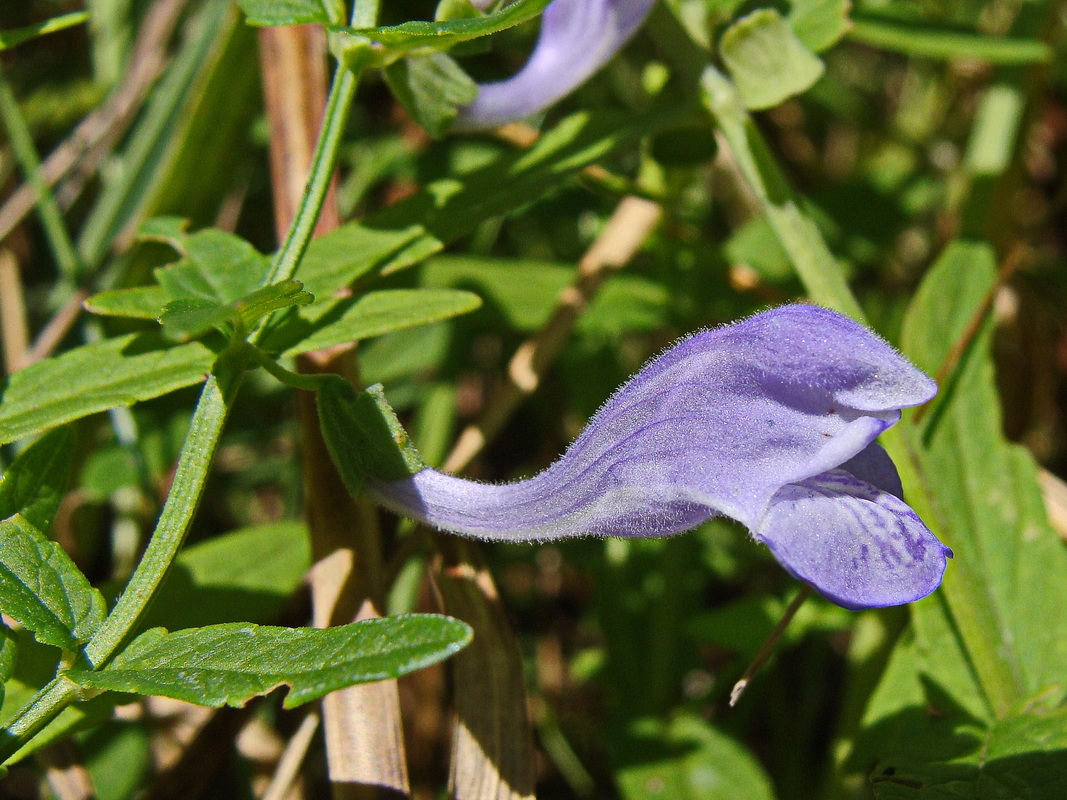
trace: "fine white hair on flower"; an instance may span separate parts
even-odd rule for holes
[[[369,480],[368,489],[382,505],[445,530],[491,540],[538,541],[586,535],[644,537],[677,534],[720,514],[741,522],[793,574],[838,604],[853,609],[894,605],[918,600],[939,586],[950,553],[905,503],[895,466],[875,438],[899,420],[902,408],[923,404],[936,393],[936,384],[870,330],[835,312],[808,304],[775,308],[745,320],[689,337],[654,359],[617,391],[556,463],[528,480],[496,486],[424,469],[399,480]]]

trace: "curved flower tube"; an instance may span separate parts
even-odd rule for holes
[[[840,314],[816,306],[794,305],[770,310],[737,323],[691,336],[649,363],[610,399],[558,461],[538,476],[516,483],[492,486],[425,469],[404,480],[369,481],[368,488],[384,506],[445,530],[493,540],[538,541],[585,535],[660,536],[684,531],[720,514],[747,526],[788,571],[843,607],[854,609],[895,605],[920,599],[939,586],[950,553],[904,502],[897,469],[874,438],[899,420],[902,408],[924,403],[936,393],[936,384],[870,331]]]
[[[480,85],[478,96],[471,104],[461,109],[454,124],[456,130],[475,130],[493,127],[528,116],[546,108],[576,89],[613,57],[632,36],[650,11],[655,0],[553,0],[543,12],[540,36],[530,59],[521,71],[505,81]],[[474,4],[483,8],[489,4],[486,0]]]

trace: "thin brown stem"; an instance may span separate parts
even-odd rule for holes
[[[767,639],[756,654],[745,670],[742,676],[735,684],[731,692],[729,706],[735,706],[755,674],[760,670],[769,658],[786,629],[803,603],[810,597],[813,591],[810,586],[805,584],[787,608]]]
[[[83,309],[83,303],[89,294],[84,290],[76,290],[39,333],[28,353],[26,365],[34,363],[50,356],[55,350],[77,320]]]

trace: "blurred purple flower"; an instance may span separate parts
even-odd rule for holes
[[[528,116],[546,108],[573,91],[609,61],[637,30],[652,7],[654,0],[553,0],[543,13],[539,39],[529,60],[522,70],[506,81],[480,85],[477,99],[460,111],[455,123],[456,130],[473,130],[493,127]],[[490,0],[475,0],[475,5],[485,9]]]
[[[691,336],[649,363],[608,401],[559,461],[532,479],[504,485],[485,485],[425,469],[404,480],[372,481],[368,487],[382,504],[442,529],[493,540],[536,541],[584,535],[659,536],[684,531],[720,514],[746,525],[788,571],[843,607],[854,609],[902,604],[924,597],[939,585],[950,553],[904,502],[895,465],[874,438],[901,419],[900,409],[924,403],[936,393],[936,384],[870,331],[838,313],[814,306],[794,305],[771,310],[734,324]]]

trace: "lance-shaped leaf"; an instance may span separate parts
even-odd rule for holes
[[[611,59],[634,34],[653,6],[653,0],[553,0],[543,14],[540,36],[530,59],[520,72],[505,81],[481,85],[474,101],[459,112],[455,128],[469,130],[493,127],[531,115],[548,107],[581,85]]]
[[[200,342],[194,342],[174,347],[155,334],[133,334],[79,347],[57,357],[37,362],[0,382],[0,443],[10,442],[35,432],[118,406],[125,406],[203,381],[210,370],[216,355]]]
[[[85,687],[165,696],[207,706],[241,705],[282,685],[291,687],[283,704],[288,709],[353,684],[399,677],[449,657],[470,641],[470,627],[457,620],[435,615],[415,614],[369,620],[326,629],[295,629],[235,623],[172,632],[156,628],[141,635],[103,671],[71,671],[68,676]]]
[[[494,540],[533,541],[585,535],[658,536],[685,531],[719,514],[738,520],[771,549],[786,569],[847,609],[885,606],[914,601],[938,587],[949,553],[903,501],[895,467],[874,438],[900,419],[900,410],[932,398],[937,386],[873,333],[838,313],[812,306],[786,306],[688,338],[649,364],[613,396],[559,461],[530,480],[504,485],[480,484],[426,469],[404,479],[367,479],[369,493],[394,510],[447,530]]]

